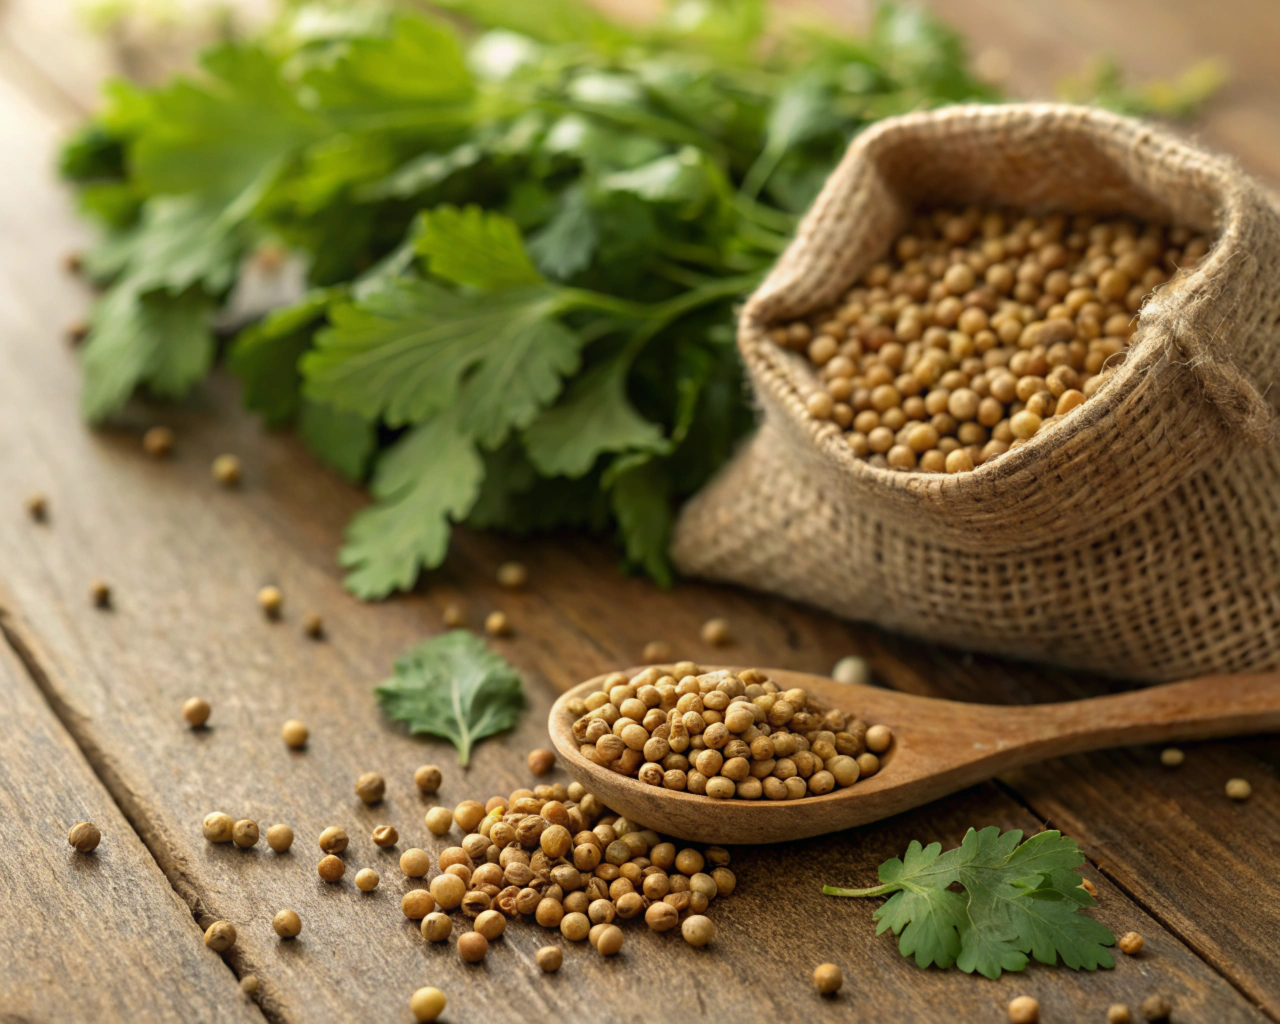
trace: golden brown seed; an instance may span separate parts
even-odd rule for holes
[[[1036,1024],[1039,1018],[1039,1006],[1038,1001],[1031,997],[1023,995],[1016,997],[1010,1001],[1007,1008],[1009,1024]]]
[[[646,664],[654,664],[668,662],[672,659],[672,650],[670,645],[664,641],[656,640],[646,644],[642,653],[642,662]]]
[[[25,501],[25,508],[31,519],[37,522],[43,522],[47,520],[48,514],[48,501],[45,495],[37,493],[29,496]]]
[[[1179,767],[1185,760],[1185,754],[1181,749],[1173,747],[1163,749],[1159,757],[1163,766],[1170,767]]]
[[[234,823],[232,836],[234,844],[241,848],[249,848],[255,846],[259,839],[259,827],[253,820],[243,819]]]
[[[1251,795],[1252,790],[1251,785],[1248,781],[1242,778],[1232,778],[1226,783],[1225,790],[1227,796],[1232,800],[1243,801],[1248,799]]]
[[[254,975],[250,974],[243,977],[240,981],[239,986],[242,993],[251,998],[258,992],[260,985],[258,978]]]
[[[686,918],[681,927],[682,934],[688,944],[699,947],[707,945],[714,937],[715,930],[714,925],[710,919],[704,916],[696,914]]]
[[[438,989],[434,987],[424,987],[415,991],[410,1001],[410,1009],[419,1024],[426,1024],[437,1019],[443,1011],[447,1002],[445,995]]]
[[[543,748],[531,750],[527,757],[527,765],[531,773],[537,776],[541,776],[550,772],[556,766],[556,756],[553,751]]]
[[[420,920],[435,911],[435,901],[430,892],[424,889],[413,889],[404,894],[401,902],[402,912],[407,919]]]
[[[442,620],[445,625],[450,628],[463,628],[466,624],[466,618],[464,613],[458,604],[450,603],[444,609],[442,613]]]
[[[1080,886],[1082,888],[1092,897],[1096,898],[1098,894],[1096,886],[1088,879],[1082,879]]]
[[[92,603],[99,608],[108,608],[111,604],[111,588],[105,581],[99,580],[91,581],[89,590]]]
[[[265,616],[272,619],[278,618],[281,612],[283,601],[283,594],[279,588],[271,584],[260,589],[257,596],[258,602]]]
[[[290,749],[301,749],[306,746],[309,736],[308,727],[301,721],[290,719],[283,724],[281,731],[282,739]]]
[[[267,843],[272,850],[278,853],[283,853],[290,849],[294,839],[294,832],[288,825],[277,824],[270,827],[267,832]]]
[[[476,916],[473,926],[476,932],[484,936],[487,941],[492,942],[498,938],[504,933],[506,925],[506,917],[499,911],[490,909],[483,911]]]
[[[437,806],[428,810],[424,818],[426,826],[431,833],[438,836],[445,835],[453,826],[453,813],[449,808]]]
[[[442,782],[442,774],[439,768],[433,765],[422,765],[415,771],[414,780],[419,790],[424,793],[429,794],[437,792]]]
[[[220,485],[228,488],[237,486],[241,482],[242,469],[240,461],[237,456],[230,454],[224,454],[216,457],[212,462],[211,470],[214,480]]]
[[[890,729],[886,726],[878,724],[868,728],[865,734],[864,741],[868,750],[876,754],[882,753],[888,749],[892,741],[892,734]]]
[[[287,909],[278,912],[273,919],[273,927],[278,936],[287,939],[294,938],[299,935],[302,929],[302,923],[300,917],[295,911]]]
[[[422,921],[420,928],[423,937],[429,941],[438,942],[445,941],[452,932],[452,920],[446,913],[436,911],[428,914]]]
[[[309,611],[304,615],[303,622],[303,630],[304,634],[313,639],[322,639],[325,633],[322,617],[317,613],[313,611]]]
[[[374,828],[372,834],[372,838],[375,845],[383,848],[393,846],[397,843],[399,838],[398,831],[394,826],[386,825],[381,825]]]
[[[603,956],[614,956],[621,950],[624,940],[624,935],[620,928],[612,924],[605,924],[596,939],[595,945],[599,953]]]
[[[507,616],[502,611],[494,611],[488,615],[485,621],[485,631],[492,636],[501,637],[510,635],[512,628]]]
[[[456,874],[446,872],[435,877],[431,882],[429,888],[430,893],[442,910],[452,910],[461,905],[466,892],[466,884],[463,879]]]
[[[728,621],[723,618],[712,618],[704,623],[701,629],[701,638],[704,644],[715,647],[727,646],[733,641]]]
[[[144,433],[142,443],[145,453],[154,458],[165,458],[172,453],[175,440],[174,432],[170,428],[162,426],[157,426],[149,429]]]
[[[370,868],[364,868],[357,872],[354,880],[357,888],[364,892],[369,892],[373,890],[378,886],[380,879],[378,872]]]
[[[385,794],[385,781],[379,773],[369,772],[359,776],[355,784],[355,793],[364,803],[372,805],[381,801]]]
[[[342,878],[345,871],[345,865],[341,858],[331,854],[322,858],[317,865],[317,871],[322,880],[329,883],[336,882]]]
[[[467,800],[457,805],[452,813],[459,827],[465,832],[470,832],[474,830],[485,816],[486,812],[484,806],[477,801]]]
[[[202,727],[207,721],[211,712],[211,707],[207,700],[199,697],[191,697],[185,701],[182,707],[182,714],[185,720],[194,728]]]
[[[562,964],[563,957],[562,952],[557,946],[544,946],[538,950],[535,957],[537,965],[546,973],[552,973],[559,970]]]
[[[1140,934],[1130,931],[1119,938],[1117,944],[1121,951],[1130,956],[1134,956],[1140,953],[1144,946],[1144,939]]]
[[[99,845],[101,838],[100,830],[90,821],[82,821],[74,824],[68,834],[68,842],[78,853],[88,853],[92,851]]]
[[[235,822],[230,816],[220,812],[213,812],[206,816],[203,822],[203,834],[208,841],[216,843],[228,842],[232,841]]]
[[[1139,1012],[1146,1021],[1163,1021],[1168,1019],[1172,1011],[1172,1006],[1168,999],[1161,995],[1156,994],[1144,998],[1140,1005]]]
[[[349,838],[343,829],[334,826],[330,826],[323,830],[318,839],[319,846],[322,851],[329,854],[337,854],[343,852],[349,844]]]
[[[1131,1012],[1125,1004],[1116,1003],[1111,1005],[1108,1009],[1106,1019],[1108,1024],[1131,1024],[1132,1018]]]
[[[204,944],[214,952],[221,953],[227,950],[235,943],[237,934],[234,925],[226,921],[215,921],[206,930],[204,936]]]
[[[399,865],[401,870],[406,876],[417,878],[424,877],[431,868],[431,857],[426,851],[416,848],[411,848],[404,851],[399,858]]]
[[[521,563],[513,561],[501,564],[497,571],[497,582],[501,586],[508,589],[517,589],[525,586],[528,580],[528,569]]]
[[[818,966],[814,971],[813,978],[816,988],[821,995],[832,995],[841,988],[843,981],[842,973],[836,965],[829,963],[825,963]]]
[[[465,962],[472,963],[478,963],[483,959],[488,950],[489,943],[485,936],[473,930],[460,936],[457,943],[458,953]]]

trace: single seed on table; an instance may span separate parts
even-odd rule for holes
[[[84,341],[90,331],[90,326],[88,322],[84,320],[77,320],[69,324],[66,329],[67,337],[68,341],[73,345],[77,345]]]
[[[303,631],[305,635],[313,639],[321,639],[324,635],[324,626],[322,617],[317,613],[313,611],[309,611],[304,615],[303,622]]]
[[[512,628],[506,614],[500,611],[494,611],[487,616],[485,622],[485,630],[490,636],[501,637],[510,635]]]
[[[241,848],[250,848],[257,844],[259,837],[259,828],[255,821],[248,819],[241,819],[234,824],[232,837],[235,845]]]
[[[728,620],[723,618],[713,618],[705,622],[701,629],[701,638],[704,644],[715,647],[725,646],[731,643],[732,639]]]
[[[91,581],[89,590],[91,599],[94,605],[99,608],[106,608],[110,606],[111,602],[111,587],[104,581],[98,579]]]
[[[1228,797],[1233,800],[1242,801],[1247,800],[1251,795],[1252,790],[1251,785],[1246,779],[1240,778],[1234,778],[1227,781],[1225,788],[1225,792]]]
[[[364,803],[372,805],[381,801],[385,794],[385,781],[379,773],[369,772],[360,775],[356,781],[355,792]]]
[[[333,854],[329,854],[322,858],[317,865],[318,872],[323,881],[331,883],[336,882],[342,878],[345,872],[345,865],[342,859]]]
[[[210,716],[211,708],[207,700],[199,697],[191,697],[185,701],[182,707],[182,714],[185,720],[194,728],[202,727]]]
[[[347,848],[349,841],[347,833],[342,829],[335,826],[330,826],[323,830],[318,839],[319,846],[322,851],[329,854],[339,854]]]
[[[101,838],[100,830],[90,821],[81,821],[74,824],[68,832],[68,842],[77,852],[88,853],[92,851],[99,845]]]
[[[282,739],[290,749],[301,749],[306,746],[309,738],[309,729],[305,724],[297,720],[290,719],[283,724],[281,732]]]
[[[532,774],[539,776],[549,773],[556,766],[556,756],[553,751],[543,748],[531,750],[527,758],[527,766]]]
[[[376,826],[372,833],[372,838],[375,845],[383,848],[396,845],[399,838],[398,831],[394,826],[384,825]]]
[[[404,851],[399,858],[399,865],[402,872],[409,877],[424,877],[431,868],[431,857],[427,852],[418,848],[411,848]]]
[[[286,909],[278,912],[273,919],[273,928],[279,937],[289,939],[297,937],[302,929],[302,923],[299,915],[294,910]]]
[[[377,888],[380,881],[380,877],[377,871],[370,868],[365,868],[358,871],[354,879],[355,884],[358,889],[364,892],[370,892]]]
[[[832,669],[832,677],[836,682],[847,684],[868,685],[870,681],[870,672],[865,660],[856,656],[846,656],[838,661]]]
[[[710,919],[701,915],[694,915],[686,918],[681,927],[683,937],[689,944],[698,947],[705,946],[713,939],[715,931],[714,925]]]
[[[220,485],[228,488],[237,486],[241,480],[242,469],[240,459],[233,454],[223,454],[218,456],[213,460],[211,470],[214,480]]]
[[[170,428],[162,426],[157,426],[149,429],[143,434],[142,445],[145,453],[154,458],[165,458],[171,454],[174,446],[175,438],[174,432]]]
[[[240,980],[239,986],[242,993],[250,998],[258,992],[260,986],[258,978],[254,975],[247,975]]]
[[[213,923],[207,928],[204,934],[204,942],[206,946],[215,952],[222,953],[231,947],[236,941],[237,933],[234,925],[227,921],[220,920]]]
[[[562,965],[563,957],[561,949],[555,946],[544,946],[539,949],[535,956],[536,963],[541,970],[547,973],[552,973],[558,971]]]
[[[1031,997],[1023,995],[1016,997],[1010,1001],[1007,1008],[1009,1024],[1036,1024],[1039,1018],[1039,1006],[1038,1001]]]
[[[283,853],[289,850],[294,840],[293,830],[288,825],[277,824],[270,827],[267,832],[267,842],[269,847],[277,853]]]
[[[1082,879],[1079,887],[1083,889],[1093,897],[1097,898],[1097,887],[1088,879]]]
[[[1130,956],[1134,956],[1140,953],[1144,946],[1144,941],[1142,936],[1136,932],[1130,931],[1119,938],[1117,944],[1121,951]]]
[[[864,741],[868,750],[875,754],[880,754],[887,750],[892,742],[892,731],[886,726],[877,724],[869,727],[865,734]]]
[[[445,606],[442,615],[443,624],[450,628],[463,628],[466,624],[466,620],[465,615],[462,610],[458,605],[452,603]]]
[[[528,570],[522,563],[511,561],[499,566],[496,576],[498,584],[507,589],[517,589],[525,586],[528,580]]]
[[[442,780],[442,774],[439,768],[433,765],[422,765],[415,771],[414,778],[415,783],[420,791],[427,794],[435,793],[440,787]]]
[[[501,936],[505,930],[506,924],[506,917],[499,911],[490,909],[483,911],[476,916],[473,926],[475,931],[484,936],[487,941],[492,942]]]
[[[433,942],[441,942],[446,940],[452,931],[452,920],[445,912],[433,911],[421,920],[420,930],[424,938]]]
[[[440,990],[434,987],[424,987],[415,991],[410,1001],[410,1008],[416,1020],[422,1024],[436,1020],[443,1011],[446,1005],[446,998]]]
[[[1125,1004],[1116,1003],[1111,1005],[1108,1009],[1106,1019],[1108,1024],[1131,1024],[1132,1018],[1131,1012]]]
[[[591,927],[590,922],[585,914],[578,912],[572,912],[564,915],[559,925],[562,935],[571,941],[579,942],[586,939]]]
[[[1172,1007],[1170,1001],[1162,995],[1155,994],[1144,998],[1138,1009],[1144,1020],[1151,1022],[1167,1020],[1172,1012]]]
[[[457,945],[458,953],[465,962],[472,963],[479,963],[487,953],[489,944],[487,939],[478,932],[473,931],[465,933],[458,938]]]
[[[46,497],[42,494],[37,493],[29,496],[25,501],[25,507],[27,512],[31,519],[37,522],[43,522],[47,520],[48,512],[48,502]]]
[[[282,609],[283,601],[282,591],[274,585],[268,585],[260,589],[257,596],[257,600],[265,616],[271,619],[275,619],[279,617]]]
[[[1169,747],[1161,751],[1160,758],[1162,764],[1166,767],[1176,767],[1181,765],[1185,760],[1185,754],[1181,749],[1174,747]]]
[[[642,652],[642,662],[646,664],[654,664],[671,661],[672,656],[672,650],[670,645],[664,641],[656,640],[646,644]]]
[[[445,835],[453,826],[453,813],[449,808],[436,806],[429,809],[424,818],[426,826],[431,833],[437,836]]]
[[[235,822],[230,816],[220,812],[212,812],[203,819],[203,834],[208,841],[216,843],[231,842],[233,837]]]
[[[823,963],[816,968],[813,975],[814,984],[821,995],[828,995],[833,994],[841,988],[843,981],[842,973],[836,965],[829,963]]]

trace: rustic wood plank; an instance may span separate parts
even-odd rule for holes
[[[4,709],[0,733],[0,863],[0,965],[0,1019],[9,1024],[44,1021],[163,1022],[263,1022],[260,1012],[241,994],[235,978],[218,956],[204,946],[199,927],[65,730],[56,719],[12,650],[0,639],[0,704]],[[80,855],[67,843],[67,829],[80,820],[94,821],[103,836],[98,848]]]

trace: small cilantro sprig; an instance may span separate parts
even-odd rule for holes
[[[392,676],[374,691],[387,717],[406,723],[411,733],[428,733],[451,741],[457,749],[460,766],[468,766],[474,742],[515,726],[525,702],[520,677],[503,657],[487,649],[481,639],[463,630],[454,630],[421,643],[396,660]]]
[[[1078,910],[1095,904],[1074,869],[1086,860],[1075,842],[1056,831],[1044,831],[1021,843],[1023,832],[991,826],[980,831],[970,829],[959,847],[943,853],[939,842],[923,847],[913,840],[903,859],[894,858],[879,866],[881,885],[864,890],[823,886],[824,894],[853,897],[891,896],[874,914],[878,935],[888,930],[899,936],[899,951],[920,966],[957,967],[995,979],[1004,971],[1023,971],[1029,955],[1050,966],[1060,960],[1073,969],[1113,968],[1115,962],[1106,948],[1115,944],[1113,932]]]

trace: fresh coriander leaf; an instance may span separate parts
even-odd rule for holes
[[[662,587],[669,587],[673,579],[667,553],[672,525],[669,485],[661,464],[646,454],[618,457],[605,475],[603,484],[609,491],[612,507],[629,564],[643,570]]]
[[[381,180],[371,183],[358,193],[358,199],[368,202],[391,198],[406,199],[431,189],[458,173],[475,166],[485,156],[482,148],[470,141],[443,153],[433,151],[420,154],[399,167]]]
[[[708,164],[700,153],[692,147],[684,147],[677,153],[662,157],[629,171],[620,171],[605,176],[600,183],[602,188],[614,191],[630,192],[651,203],[674,203],[691,209],[700,206],[710,197],[713,189]]]
[[[1114,935],[1100,923],[1077,912],[1095,901],[1072,880],[1084,857],[1075,842],[1054,831],[1042,832],[1019,846],[1023,833],[1017,830],[1002,833],[994,826],[978,831],[970,828],[960,847],[943,853],[939,843],[925,848],[912,841],[903,860],[893,859],[880,866],[881,886],[859,890],[824,886],[824,894],[855,897],[893,895],[873,916],[879,923],[877,934],[890,930],[899,936],[899,948],[904,956],[915,955],[918,966],[950,966],[951,962],[967,973],[977,972],[994,980],[1004,971],[1020,971],[1026,966],[1028,952],[1045,965],[1061,961],[1073,969],[1112,968],[1115,962],[1106,948],[1115,944]],[[964,888],[964,896],[950,890],[955,884]]]
[[[450,206],[441,206],[424,214],[417,223],[415,241],[418,252],[427,259],[432,274],[454,283],[480,289],[498,289],[538,283],[543,279],[530,260],[515,222],[499,214],[488,214],[476,205],[460,209]]]
[[[371,489],[378,503],[358,513],[347,528],[345,544],[340,555],[340,564],[351,570],[346,579],[346,588],[362,599],[381,598],[396,590],[410,590],[422,568],[433,568],[442,562],[448,547],[451,523],[465,520],[478,496],[485,467],[470,438],[460,432],[455,415],[441,414],[415,427],[385,452],[377,462]]]
[[[465,630],[455,630],[421,643],[396,661],[392,676],[374,690],[385,715],[407,724],[411,733],[425,733],[449,740],[457,749],[460,766],[467,767],[475,742],[514,727],[525,704],[520,676],[504,658],[486,648],[483,641]]]
[[[659,426],[641,417],[627,399],[626,382],[631,360],[616,356],[579,377],[559,404],[542,412],[523,433],[524,444],[532,463],[543,476],[581,477],[589,471],[602,453],[645,451],[657,454],[665,453],[670,447]]]
[[[567,281],[590,264],[599,240],[598,228],[589,205],[585,189],[579,185],[573,185],[561,195],[556,214],[529,241],[528,250],[540,270],[550,278]]]
[[[231,346],[227,358],[228,368],[241,379],[244,389],[243,396],[246,407],[262,414],[272,427],[288,422],[298,409],[300,382],[298,363],[302,355],[309,349],[314,328],[334,298],[331,289],[318,289],[296,305],[273,311],[257,323],[241,331]]]
[[[298,420],[298,433],[316,456],[349,480],[355,482],[363,478],[376,444],[376,430],[374,424],[355,413],[339,410],[327,404],[303,401]]]

